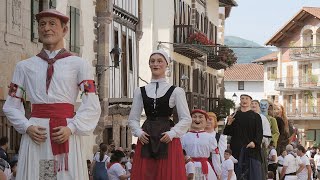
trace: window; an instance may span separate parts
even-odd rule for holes
[[[77,8],[70,6],[70,35],[69,50],[72,52],[79,53],[80,51],[80,10]]]
[[[127,60],[127,46],[126,41],[127,39],[125,34],[122,34],[122,46],[121,48],[123,53],[122,55],[121,62],[122,68],[121,66],[122,76],[121,75],[122,82],[122,97],[128,97],[128,76],[127,65],[128,67]]]
[[[267,74],[268,72],[267,76],[268,80],[276,80],[277,76],[277,67],[268,67],[267,70]]]
[[[114,47],[119,47],[118,32],[118,30],[114,30]],[[119,67],[119,55],[117,54],[114,55],[113,64],[114,62],[113,66],[118,67]]]
[[[238,81],[238,90],[244,90],[244,81]]]
[[[129,70],[132,71],[133,71],[133,50],[132,47],[133,49],[132,42],[132,38],[129,38]]]
[[[56,0],[31,0],[31,41],[35,42],[39,42],[38,31],[38,25],[36,20],[35,15],[44,10],[49,8],[51,9],[55,9],[56,7]]]
[[[104,129],[103,136],[103,142],[107,143],[108,144],[114,143],[113,142],[113,129],[112,127],[108,127]]]
[[[288,112],[293,112],[293,97],[294,96],[290,95],[288,97]]]

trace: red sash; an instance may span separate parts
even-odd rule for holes
[[[66,118],[72,118],[74,115],[74,107],[72,104],[64,103],[56,103],[54,104],[33,104],[32,106],[32,110],[31,117],[42,118],[50,118],[49,123],[50,135],[52,150],[52,152],[55,157],[55,159],[58,159],[58,170],[59,172],[62,168],[63,158],[65,161],[65,170],[68,170],[68,158],[69,146],[69,142],[68,140],[62,144],[58,144],[52,141],[52,133],[54,133],[53,128],[55,128],[61,126],[67,126],[67,122]],[[55,169],[56,171],[56,167],[55,165]]]
[[[192,160],[196,162],[200,162],[202,167],[202,173],[206,175],[208,174],[208,166],[207,161],[208,163],[208,158],[204,158],[200,157],[196,158],[198,157],[192,157]]]

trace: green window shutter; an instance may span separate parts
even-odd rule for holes
[[[80,53],[80,10],[76,8],[76,12],[75,16],[76,14],[75,20],[76,18],[76,23],[75,25],[76,27],[75,32],[76,30],[75,39],[75,52]]]
[[[80,51],[80,10],[74,7],[70,6],[70,37],[69,48],[71,52],[79,53]]]
[[[306,134],[306,141],[315,141],[316,139],[316,135],[315,137],[316,131],[314,130],[307,130],[305,134]]]
[[[35,15],[39,13],[39,0],[31,0],[31,41],[36,42],[38,42],[39,37],[38,36],[38,25]]]

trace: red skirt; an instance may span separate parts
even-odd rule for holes
[[[163,159],[141,158],[141,149],[142,145],[140,141],[138,141],[137,146],[135,150],[135,154],[133,159],[133,163],[131,171],[131,175],[130,179],[133,180],[183,180],[187,179],[186,175],[184,155],[183,154],[181,143],[179,138],[174,138],[168,145],[168,159]]]

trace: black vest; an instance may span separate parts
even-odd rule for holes
[[[145,89],[145,87],[140,87],[141,91],[144,107],[145,112],[147,117],[147,119],[142,126],[143,131],[150,135],[149,138],[149,143],[142,146],[142,157],[158,159],[167,158],[168,152],[168,144],[160,142],[163,133],[170,130],[174,125],[173,121],[169,119],[173,112],[173,108],[169,108],[169,100],[176,86],[171,86],[164,96],[155,99],[147,96]]]

